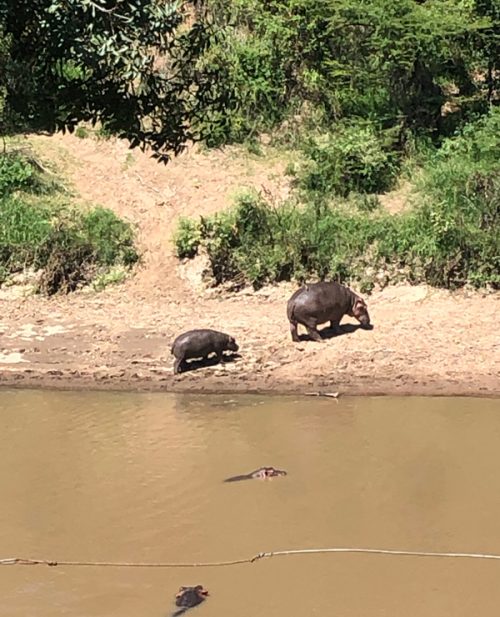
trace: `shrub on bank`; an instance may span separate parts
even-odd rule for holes
[[[0,195],[4,195],[15,190],[33,187],[35,182],[34,177],[35,175],[33,167],[19,155],[10,153],[4,153],[0,158]]]
[[[248,193],[239,198],[234,208],[191,225],[194,240],[188,254],[183,248],[189,244],[185,238],[181,244],[177,235],[177,254],[179,258],[193,256],[193,251],[203,247],[208,255],[214,280],[218,284],[228,281],[251,284],[258,287],[271,282],[294,279],[300,281],[310,277],[328,277],[344,280],[355,278],[369,283],[371,265],[368,260],[369,251],[365,254],[365,247],[374,246],[377,238],[394,226],[394,219],[382,213],[368,217],[360,212],[350,212],[341,206],[334,208],[323,203],[309,203],[302,206],[291,200],[276,208],[268,204],[262,196],[255,193]],[[383,262],[383,249],[379,259]]]
[[[353,194],[349,199],[330,204],[320,197],[310,197],[303,205],[291,200],[278,207],[269,204],[262,195],[251,193],[241,196],[233,209],[199,221],[183,221],[175,239],[178,257],[192,257],[201,246],[208,254],[215,283],[233,281],[249,283],[257,287],[269,282],[294,279],[298,281],[313,277],[330,278],[348,282],[357,279],[366,290],[377,284],[406,280],[413,283],[424,282],[449,288],[465,285],[500,287],[500,110],[495,110],[488,118],[468,127],[458,136],[445,142],[440,150],[429,155],[416,184],[415,204],[411,211],[397,215],[391,215],[378,208],[376,200]]]
[[[457,286],[469,283],[479,286],[490,284],[498,287],[500,283],[500,108],[493,108],[489,115],[469,125],[456,137],[445,141],[440,149],[430,156],[419,179],[416,183],[419,197],[419,205],[415,212],[416,226],[421,232],[422,253],[426,264],[426,278],[432,284],[447,286]]]
[[[44,182],[39,171],[21,155],[0,155],[0,186],[4,189],[0,194],[0,283],[11,275],[29,268],[42,271],[39,283],[39,290],[50,295],[61,291],[66,293],[88,283],[115,265],[129,267],[139,259],[133,240],[133,232],[129,224],[121,220],[112,212],[103,208],[97,208],[86,211],[77,210],[65,201],[61,201],[61,197],[54,188],[51,195],[40,195],[40,188]]]
[[[368,193],[375,193],[387,190],[395,180],[396,164],[395,156],[383,143],[382,138],[369,123],[354,123],[337,127],[334,131],[306,139],[301,147],[305,160],[304,165],[295,174],[295,185],[307,194],[338,195],[345,197],[351,192]]]

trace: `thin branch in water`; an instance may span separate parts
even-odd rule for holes
[[[340,394],[339,392],[327,393],[329,392],[306,392],[305,395],[308,396],[315,396],[332,398],[337,399],[339,398]]]

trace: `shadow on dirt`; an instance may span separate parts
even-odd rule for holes
[[[194,370],[208,367],[217,365],[219,363],[216,356],[214,356],[209,358],[197,360],[191,360],[191,361],[182,363],[180,369],[180,374],[185,373]],[[239,353],[233,353],[224,355],[220,363],[221,364],[231,363],[234,362],[242,357]]]
[[[364,330],[372,331],[375,327],[371,324],[367,326],[363,326],[360,324],[353,324],[349,323],[349,324],[340,325],[337,329],[331,328],[328,326],[322,329],[323,330],[318,330],[320,335],[323,340],[326,340],[353,333],[359,329]],[[298,338],[302,341],[308,341],[312,340],[308,334],[300,334]]]

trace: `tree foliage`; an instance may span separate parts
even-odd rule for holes
[[[21,129],[72,130],[79,121],[101,121],[107,130],[130,140],[131,146],[151,146],[157,157],[167,160],[169,151],[178,152],[189,139],[204,139],[209,146],[243,140],[263,130],[272,129],[296,113],[328,128],[342,119],[371,121],[377,131],[392,129],[393,147],[401,149],[409,133],[424,132],[439,137],[453,132],[462,122],[485,112],[490,104],[498,101],[500,66],[500,2],[494,0],[258,0],[0,0],[0,133]]]
[[[291,113],[315,110],[320,112],[320,119],[328,125],[342,118],[360,117],[373,120],[381,127],[400,127],[402,136],[409,131],[424,131],[440,134],[455,128],[458,120],[484,110],[492,99],[500,71],[499,52],[500,17],[497,0],[343,0],[267,0],[208,0],[209,9],[224,31],[225,40],[205,58],[224,73],[224,79],[214,84],[214,88],[227,88],[231,92],[229,112],[206,120],[214,122],[214,135],[221,141],[242,138],[260,129],[271,127]],[[460,108],[460,119],[450,113],[446,120],[441,111],[448,105],[452,111]]]
[[[197,117],[208,103],[207,76],[197,71],[197,60],[209,47],[211,35],[210,28],[198,22],[189,23],[189,3],[152,0],[0,0],[0,41],[0,67],[4,66],[2,87],[7,110],[15,122],[11,123],[12,129],[28,128],[38,130],[73,130],[79,121],[100,121],[107,130],[130,140],[132,146],[150,146],[159,158],[167,158],[169,150],[179,151],[187,139],[195,137]]]

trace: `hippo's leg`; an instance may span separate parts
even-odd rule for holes
[[[306,328],[309,335],[311,339],[317,342],[322,342],[323,340],[320,335],[315,325],[306,325]]]
[[[294,322],[290,321],[290,330],[293,343],[294,342],[300,342],[297,329],[297,322]]]
[[[223,360],[223,353],[222,351],[218,351],[217,353],[216,351],[216,357],[217,363],[221,363]]]
[[[174,364],[174,374],[178,374],[180,372],[180,368],[184,361],[182,357],[180,358],[176,358]]]
[[[335,334],[340,334],[341,330],[340,328],[339,321],[330,321],[330,328],[334,330]]]

